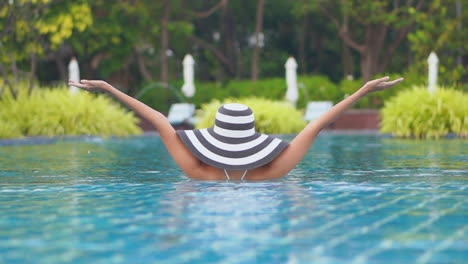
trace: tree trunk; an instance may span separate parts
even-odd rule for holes
[[[169,38],[168,27],[170,12],[170,0],[164,0],[163,9],[163,13],[161,23],[161,56],[160,67],[161,81],[167,88],[168,84],[169,75],[168,70],[168,62],[167,53],[166,53],[169,47]]]
[[[384,48],[388,27],[383,24],[371,25],[367,25],[365,35],[365,40],[364,44],[359,44],[350,37],[346,28],[341,28],[340,36],[343,40],[345,44],[355,49],[360,53],[361,57],[361,72],[362,78],[366,81],[370,80],[374,75],[384,70],[383,67],[386,64],[379,64],[379,57]],[[391,56],[391,54],[386,54],[386,56]],[[400,44],[396,42],[392,44]]]
[[[230,10],[228,5],[226,5],[222,8],[221,17],[221,29],[223,38],[222,49],[225,55],[226,59],[226,64],[228,70],[227,73],[232,76],[238,77],[239,71],[237,65],[237,59],[238,61],[235,42],[236,44],[236,27],[235,18]]]
[[[59,73],[60,79],[60,80],[65,81],[67,80],[68,76],[67,77],[67,72],[65,64],[64,65],[63,60],[60,53],[58,52],[57,51],[54,55],[54,60]]]
[[[139,71],[145,81],[152,81],[153,79],[153,77],[151,73],[148,69],[146,65],[144,60],[144,56],[141,53],[143,52],[141,51],[137,49],[138,50],[135,50],[136,59]]]
[[[354,77],[355,72],[354,61],[351,52],[350,48],[346,45],[343,44],[342,49],[342,55],[343,71],[344,77],[352,76]]]
[[[11,67],[11,68],[13,76],[13,86],[17,87],[16,86],[18,82],[18,70],[15,56],[12,51],[11,53],[10,51]]]
[[[227,72],[232,75],[235,75],[233,67],[232,69],[232,64],[229,59],[222,50],[220,50],[213,45],[201,39],[194,36],[193,36],[189,38],[194,42],[206,49],[210,50],[221,63],[221,65],[225,70]]]
[[[368,81],[375,75],[382,72],[380,69],[381,67],[379,63],[379,55],[380,49],[377,49],[373,47],[369,47],[365,49],[365,50],[361,55],[361,74],[364,81]]]
[[[300,67],[300,71],[303,75],[307,72],[306,68],[307,68],[306,60],[307,56],[306,49],[307,36],[308,28],[308,16],[306,13],[303,18],[302,24],[302,28],[300,38],[299,57]]]
[[[457,30],[459,34],[462,34],[462,20],[461,22],[462,14],[462,4],[461,0],[457,0],[456,3],[456,16],[460,21],[457,25]],[[458,53],[456,61],[457,63],[457,65],[462,65],[463,49],[460,45],[457,49]]]
[[[376,65],[376,61],[372,54],[371,54],[367,52],[362,54],[361,55],[361,74],[364,81],[365,82],[366,82],[371,79],[371,78],[375,73]]]
[[[343,22],[340,22],[338,18],[324,6],[320,5],[320,9],[325,15],[329,17],[332,22],[339,30],[339,36],[345,45],[359,52],[361,57],[361,75],[366,82],[376,74],[384,71],[387,66],[390,62],[394,53],[403,40],[405,39],[411,27],[409,25],[396,30],[395,38],[391,41],[387,41],[386,40],[387,34],[392,25],[387,25],[383,22],[372,24],[361,23],[365,28],[365,40],[361,43],[355,41],[348,28],[348,13],[343,13]],[[418,10],[422,7],[423,0],[421,0],[416,4],[415,9]],[[348,53],[344,48],[343,54]],[[389,45],[385,45],[386,42],[390,42]],[[411,6],[410,2],[407,6]],[[398,5],[394,4],[395,8]]]
[[[32,91],[34,88],[34,83],[36,74],[37,58],[36,54],[33,52],[31,52],[30,57],[30,61],[29,86],[28,94],[31,95]]]
[[[4,91],[5,91],[7,86],[11,92],[15,100],[17,97],[17,96],[16,92],[12,86],[12,85],[8,77],[8,73],[7,75],[6,69],[2,63],[0,61],[0,72],[2,73],[3,79],[3,85],[0,90],[0,100],[3,95]]]
[[[343,74],[345,78],[349,76],[354,76],[354,64],[350,48],[344,43],[343,42],[342,50]],[[342,28],[346,31],[348,31],[349,27],[349,14],[345,12],[343,12],[343,21]]]
[[[252,63],[252,70],[251,75],[252,81],[256,82],[258,78],[259,72],[259,63],[260,57],[259,59],[260,47],[260,33],[262,32],[263,22],[263,15],[265,0],[258,0],[256,19],[255,41],[255,45],[253,54]]]
[[[238,71],[237,68],[236,60],[238,56],[235,34],[235,24],[233,15],[229,12],[230,10],[228,6],[230,0],[220,0],[217,4],[205,11],[195,12],[196,18],[205,18],[210,16],[219,10],[220,10],[219,20],[218,24],[220,28],[220,39],[215,40],[221,44],[205,41],[195,36],[190,36],[191,40],[195,42],[204,48],[212,52],[215,57],[219,60],[221,67],[216,67],[216,80],[221,80],[226,75],[237,76]]]
[[[13,81],[9,76],[9,75],[5,66],[0,62],[0,70],[2,74],[4,80],[4,84],[2,88],[1,87],[2,95],[5,90],[7,85],[14,99],[17,99],[18,93],[17,88],[16,90],[17,79],[16,81],[17,76],[16,69],[16,61],[12,53],[9,53],[10,57],[12,61],[12,68],[13,76],[14,74]]]

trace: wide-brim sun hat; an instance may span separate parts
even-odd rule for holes
[[[217,111],[214,126],[210,128],[190,130],[178,130],[177,133],[188,148],[198,159],[207,164],[219,168],[229,170],[248,170],[260,167],[267,164],[273,160],[288,146],[288,142],[268,135],[256,132],[254,114],[248,106],[236,103],[222,105]]]

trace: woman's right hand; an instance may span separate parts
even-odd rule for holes
[[[69,80],[68,85],[77,87],[85,90],[94,92],[99,91],[109,92],[113,87],[111,85],[104,81],[100,80],[82,80],[79,82]]]

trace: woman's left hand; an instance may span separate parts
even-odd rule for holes
[[[380,91],[391,88],[392,87],[404,80],[404,78],[399,78],[395,80],[391,81],[389,81],[390,77],[384,77],[382,78],[373,80],[368,82],[364,85],[362,89],[363,89],[367,92],[365,93],[370,93]]]

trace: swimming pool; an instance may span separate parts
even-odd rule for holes
[[[185,177],[169,156],[158,136],[104,139],[94,138],[64,140],[52,145],[20,145],[0,147],[0,263],[260,263],[465,263],[468,258],[468,228],[467,179],[468,143],[462,140],[420,141],[388,139],[372,135],[344,135],[322,134],[303,162],[284,179],[259,182],[216,182],[191,180]]]

